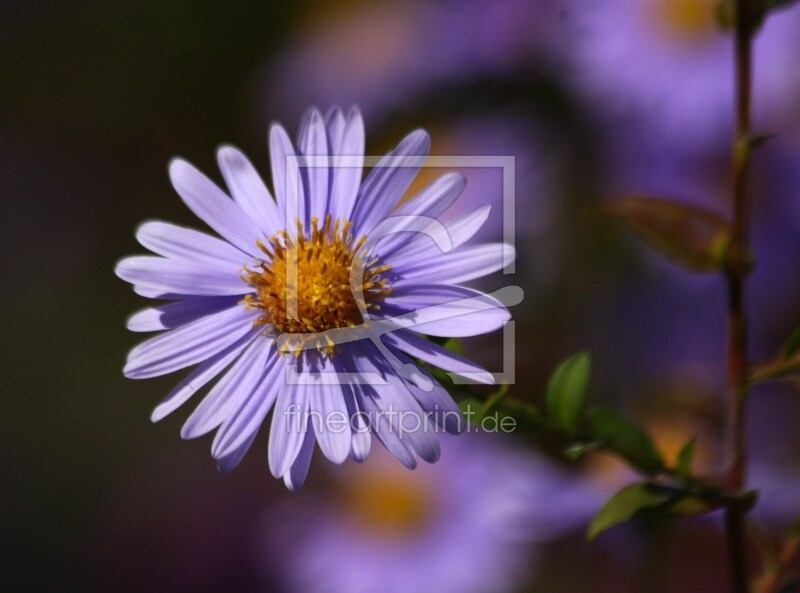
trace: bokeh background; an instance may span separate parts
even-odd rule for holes
[[[555,363],[581,348],[594,354],[593,402],[624,410],[646,424],[669,455],[697,434],[700,470],[712,471],[720,462],[724,295],[719,277],[688,274],[649,252],[619,227],[590,213],[604,199],[629,191],[681,198],[726,212],[732,95],[731,40],[715,28],[706,0],[457,0],[268,2],[163,0],[129,3],[2,0],[0,7],[0,197],[4,390],[1,588],[6,591],[359,592],[724,591],[724,551],[718,516],[672,523],[635,522],[586,545],[583,528],[605,495],[633,477],[613,461],[595,456],[572,468],[522,437],[445,443],[442,464],[411,473],[390,462],[337,468],[318,463],[302,492],[291,495],[267,474],[264,434],[235,473],[219,475],[208,454],[209,440],[180,442],[178,417],[151,426],[148,415],[176,378],[131,382],[120,375],[125,353],[138,339],[123,328],[126,316],[146,304],[111,273],[118,257],[140,251],[132,235],[137,222],[153,217],[198,227],[169,185],[165,167],[173,155],[183,156],[217,179],[214,150],[221,143],[237,144],[267,175],[266,128],[275,120],[294,130],[307,106],[360,105],[366,121],[369,154],[380,154],[416,126],[429,129],[437,155],[513,155],[516,159],[518,266],[512,281],[525,287],[526,300],[516,308],[517,397],[536,402]],[[749,296],[754,354],[769,357],[800,318],[800,8],[780,12],[767,24],[756,48],[756,125],[775,136],[755,157],[753,171],[755,268]],[[778,384],[757,389],[750,405],[751,482],[765,489],[757,520],[769,534],[787,524],[800,505],[800,399],[795,391]],[[495,205],[482,239],[500,239],[502,188],[498,171],[464,171],[470,182],[464,202]],[[465,343],[469,354],[488,365],[498,365],[500,340],[494,336]]]

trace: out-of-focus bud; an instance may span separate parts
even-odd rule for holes
[[[670,259],[691,270],[702,272],[710,272],[719,271],[725,263],[727,250],[731,233],[730,224],[722,217],[712,212],[688,203],[666,199],[636,196],[615,199],[601,206],[598,211],[616,217],[644,240],[647,244],[666,255]]]

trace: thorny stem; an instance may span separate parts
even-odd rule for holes
[[[750,0],[735,0],[736,131],[733,150],[733,214],[731,238],[726,273],[728,296],[727,346],[727,389],[728,397],[727,451],[728,459],[726,485],[731,491],[740,491],[744,483],[746,463],[745,438],[745,419],[747,376],[747,321],[744,303],[744,290],[748,267],[748,210],[746,198],[746,182],[751,146],[751,87],[752,79],[751,56],[753,28]],[[744,511],[734,504],[726,510],[726,528],[732,593],[746,593],[748,589],[744,519]]]

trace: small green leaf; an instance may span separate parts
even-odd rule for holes
[[[791,383],[796,379],[792,376],[800,373],[800,353],[796,353],[792,356],[788,357],[780,356],[775,360],[757,365],[753,368],[750,374],[749,381],[753,383],[770,380],[776,380],[780,379]]]
[[[575,434],[584,406],[591,365],[589,353],[582,352],[572,357],[563,362],[552,375],[546,388],[546,403],[549,417],[553,423],[571,435]]]
[[[571,461],[577,461],[585,454],[600,448],[600,443],[594,442],[590,442],[588,443],[577,443],[567,448],[564,452],[564,456]]]
[[[758,500],[759,492],[754,489],[745,492],[737,496],[735,502],[735,506],[743,513],[747,513],[754,508]]]
[[[512,416],[517,422],[517,426],[519,430],[531,433],[541,432],[545,430],[549,427],[539,410],[533,405],[513,398],[505,397],[499,405],[499,413],[504,416]]]
[[[663,460],[659,452],[650,438],[643,430],[629,420],[613,412],[606,410],[598,409],[592,411],[589,416],[595,438],[603,444],[603,448],[616,452],[624,458],[633,466],[643,472],[651,475],[660,472],[663,468]]]
[[[497,390],[490,395],[487,399],[485,403],[485,409],[487,413],[499,404],[500,404],[503,399],[508,392],[511,385],[505,384],[501,384]]]
[[[470,397],[464,399],[459,402],[459,408],[467,421],[473,424],[478,423],[484,418],[484,402],[474,397]]]
[[[784,359],[788,359],[800,353],[800,326],[792,332],[792,333],[783,345],[781,353]]]
[[[616,217],[648,244],[682,266],[695,271],[704,272],[714,272],[720,270],[725,262],[731,233],[730,224],[722,217],[712,212],[691,204],[670,199],[636,196],[630,196],[611,200],[600,207],[599,211]]]
[[[665,502],[668,497],[652,488],[645,482],[639,482],[626,486],[611,497],[594,517],[589,527],[587,536],[590,541],[603,532],[614,526],[629,520],[642,510],[655,507]]]
[[[695,438],[692,438],[683,446],[677,456],[676,473],[680,476],[686,478],[691,477],[691,468],[694,451],[695,442]]]
[[[463,347],[459,339],[453,338],[449,338],[443,343],[443,347],[459,355],[463,356],[465,353]]]
[[[679,498],[669,506],[669,514],[676,516],[693,516],[706,514],[719,508],[721,506],[699,496],[694,496],[688,495]]]

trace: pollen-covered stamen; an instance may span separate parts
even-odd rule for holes
[[[256,269],[245,268],[243,279],[255,287],[255,293],[245,298],[248,306],[261,310],[262,314],[255,323],[274,326],[276,334],[315,334],[333,329],[355,326],[363,322],[362,310],[379,309],[379,301],[391,292],[386,278],[380,276],[392,267],[368,256],[363,248],[365,236],[356,241],[350,231],[352,225],[349,221],[337,219],[334,223],[328,214],[321,227],[317,218],[312,219],[310,233],[306,236],[298,220],[295,234],[284,230],[257,244],[266,257]],[[316,348],[333,353],[333,345],[329,341],[308,336],[308,339],[283,345],[283,350],[290,350],[297,354],[310,343]],[[356,284],[351,287],[351,275]]]

